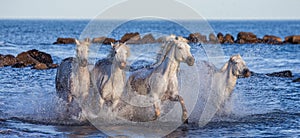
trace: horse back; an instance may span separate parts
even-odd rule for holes
[[[134,92],[134,91],[141,95],[145,95],[149,94],[151,90],[150,89],[149,78],[150,78],[153,71],[153,69],[149,69],[145,68],[144,69],[138,70],[133,73],[132,74],[129,78],[128,81],[127,85],[130,85],[131,91]]]

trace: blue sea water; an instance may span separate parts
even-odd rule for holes
[[[285,44],[281,45],[251,44],[240,45],[238,44],[224,44],[221,47],[224,52],[224,60],[220,61],[223,65],[230,56],[239,53],[246,62],[250,70],[257,73],[249,78],[239,78],[234,92],[234,96],[233,117],[228,117],[216,121],[212,121],[203,127],[191,126],[187,128],[179,128],[169,135],[169,137],[300,137],[300,83],[294,83],[292,80],[300,77],[300,45]],[[94,127],[89,125],[78,125],[65,123],[56,116],[60,109],[55,92],[55,69],[45,70],[31,70],[29,67],[20,69],[8,67],[0,68],[0,137],[7,137],[105,137],[106,135]],[[0,54],[11,54],[16,56],[18,53],[32,49],[36,49],[51,54],[55,63],[59,63],[66,57],[74,56],[74,45],[53,45],[57,37],[68,37],[79,38],[89,24],[89,20],[0,20]],[[300,21],[208,21],[216,35],[219,32],[232,34],[236,38],[238,32],[243,31],[252,32],[261,38],[266,34],[279,36],[284,39],[285,36],[300,34]],[[108,36],[120,39],[123,34],[129,32],[139,32],[142,34],[152,32],[156,38],[161,34],[173,34],[187,36],[190,32],[194,32],[198,31],[202,23],[195,21],[185,21],[181,23],[181,26],[173,22],[165,21],[155,21],[143,20],[141,21],[131,21],[114,29]],[[294,78],[283,78],[269,77],[264,74],[284,70],[292,70]],[[109,28],[114,28],[114,21],[101,21],[103,32],[109,32]],[[98,49],[97,53],[102,53],[92,58],[98,58],[105,55],[106,50]],[[199,54],[197,50],[193,51],[199,44],[191,44],[192,49],[193,54]],[[99,30],[95,30],[101,32],[92,32],[94,38],[104,33]],[[138,45],[133,47],[135,53],[141,52]]]

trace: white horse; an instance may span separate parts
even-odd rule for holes
[[[185,39],[181,37],[170,36],[167,42],[163,46],[162,51],[160,57],[160,61],[157,61],[158,65],[155,65],[151,68],[139,70],[133,73],[129,78],[126,85],[126,90],[124,98],[125,102],[129,103],[129,104],[142,107],[145,106],[153,105],[155,110],[155,116],[154,120],[160,116],[160,102],[166,100],[175,101],[179,101],[181,105],[182,109],[182,122],[186,121],[187,117],[187,111],[184,102],[183,98],[179,95],[178,88],[178,82],[177,75],[181,62],[187,63],[190,67],[193,65],[195,60],[190,51],[190,47]],[[140,95],[148,97],[145,99],[141,99]],[[141,104],[148,104],[146,105],[139,105]]]
[[[226,110],[224,109],[226,104],[230,99],[235,86],[237,80],[240,76],[249,77],[251,74],[245,62],[240,55],[233,55],[225,64],[219,71],[214,65],[204,61],[197,62],[198,67],[200,74],[200,80],[204,80],[200,84],[200,90],[197,102],[189,118],[190,121],[193,122],[201,121],[201,123],[206,124],[216,114],[224,114]]]
[[[84,102],[88,96],[90,83],[90,76],[88,68],[88,56],[90,41],[89,39],[84,39],[86,40],[81,42],[77,40],[76,41],[76,58],[72,57],[64,59],[61,63],[57,70],[55,82],[56,84],[56,91],[59,97],[66,101],[69,106],[77,106],[73,108],[78,108],[78,102]]]
[[[100,101],[100,109],[102,108],[104,103],[108,102],[112,102],[112,109],[115,109],[118,104],[120,98],[124,89],[126,78],[125,72],[124,69],[126,68],[127,60],[126,62],[127,59],[130,55],[130,50],[126,43],[120,43],[116,44],[111,44],[112,48],[112,50],[108,57],[108,58],[101,60],[98,61],[95,65],[91,73],[92,73],[92,79],[93,87],[95,87],[97,92],[100,94],[99,103]]]

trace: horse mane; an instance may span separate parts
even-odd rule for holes
[[[106,60],[111,61],[112,62],[115,56],[115,48],[113,47],[111,47],[109,51],[109,53],[105,59]]]
[[[167,41],[169,42],[164,42],[161,46],[160,50],[157,55],[156,59],[156,63],[152,64],[155,65],[160,64],[161,62],[165,60],[166,57],[168,52],[169,52],[171,48],[174,44],[174,41]]]
[[[220,72],[222,72],[226,71],[229,65],[230,60],[229,62],[228,60],[228,62],[226,62],[220,70]]]

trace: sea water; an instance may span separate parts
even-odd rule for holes
[[[220,63],[219,67],[227,61],[230,56],[239,53],[243,58],[251,71],[257,73],[249,78],[239,78],[233,93],[231,102],[232,115],[212,120],[205,127],[189,126],[186,128],[179,127],[168,136],[173,137],[244,137],[300,137],[300,84],[292,82],[293,79],[300,77],[300,45],[286,44],[282,45],[248,44],[241,45],[237,44],[224,44],[221,47],[224,52],[224,56]],[[108,136],[91,125],[80,124],[63,119],[64,106],[60,100],[56,95],[55,88],[55,81],[56,69],[44,70],[33,70],[28,67],[19,69],[17,68],[5,67],[0,69],[0,137],[57,137],[66,136],[103,137]],[[51,54],[55,64],[59,63],[65,58],[70,57],[75,55],[75,46],[71,44],[65,45],[53,45],[57,37],[68,37],[79,38],[82,32],[88,24],[89,20],[0,20],[0,54],[11,54],[15,56],[19,53],[27,50],[36,49]],[[300,21],[208,21],[216,35],[219,32],[232,34],[236,38],[238,32],[243,31],[252,32],[261,38],[265,35],[275,35],[283,38],[289,35],[295,35],[300,33]],[[165,34],[173,34],[187,36],[190,32],[184,29],[180,28],[174,23],[163,21],[146,21],[129,22],[126,27],[119,29],[111,34],[111,36],[120,39],[122,35],[128,32],[140,32],[142,35],[154,29]],[[159,44],[148,44],[146,45],[136,45],[131,47],[133,55],[129,60],[136,66],[143,66],[155,62],[155,51],[159,49]],[[264,74],[284,70],[292,70],[294,78],[285,78],[269,77]],[[90,63],[92,64],[99,58],[104,58],[108,50],[105,46],[99,46],[96,56],[91,58]],[[202,46],[198,44],[191,44],[191,48],[192,54],[204,56],[203,60],[208,60],[205,56],[205,51],[196,49]],[[136,53],[144,52],[142,48],[153,46],[153,49],[147,54],[142,56]],[[186,25],[190,25],[190,28],[197,28],[199,23],[195,21],[185,21]],[[102,23],[109,26],[113,21],[102,21]],[[136,60],[144,62],[132,62]]]

